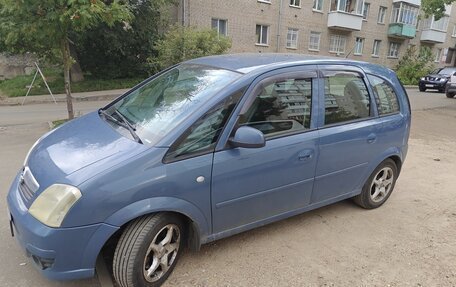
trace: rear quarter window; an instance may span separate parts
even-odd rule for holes
[[[368,79],[371,84],[375,98],[376,98],[378,110],[379,115],[383,115],[388,114],[399,112],[400,109],[397,96],[392,86],[385,80],[379,77],[372,75],[367,75]]]

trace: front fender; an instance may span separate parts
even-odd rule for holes
[[[142,200],[131,204],[119,210],[110,216],[105,221],[105,223],[119,227],[134,219],[147,214],[158,212],[174,212],[182,214],[191,219],[196,226],[199,233],[199,238],[201,239],[201,243],[205,243],[210,231],[210,226],[208,220],[200,210],[196,206],[189,202],[178,198],[170,197],[157,197]]]

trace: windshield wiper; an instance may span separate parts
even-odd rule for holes
[[[122,127],[126,128],[131,134],[135,140],[136,141],[141,144],[143,143],[142,141],[136,133],[135,131],[136,129],[121,113],[116,110],[115,109],[115,114],[121,119],[119,120],[108,113],[104,110],[100,108],[99,113],[103,115],[106,119],[111,121]]]
[[[142,144],[142,140],[139,137],[136,132],[136,128],[126,119],[124,115],[121,114],[118,110],[114,110],[114,113],[119,116],[119,117],[126,126],[126,127],[130,132],[133,137],[138,143]]]

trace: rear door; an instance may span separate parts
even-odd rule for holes
[[[365,75],[360,69],[345,66],[329,65],[320,67],[320,85],[324,92],[320,94],[321,98],[319,127],[320,131],[319,159],[317,164],[315,182],[311,200],[312,203],[328,201],[359,192],[363,184],[362,179],[369,164],[380,151],[376,135],[381,128],[381,121],[377,116],[372,104],[373,100],[369,92]]]
[[[218,233],[248,226],[287,212],[301,208],[309,204],[313,184],[316,162],[318,155],[318,132],[311,116],[314,112],[316,94],[318,89],[316,85],[317,77],[315,65],[276,71],[256,80],[244,97],[248,97],[235,120],[234,127],[244,125],[258,129],[264,133],[267,144],[261,148],[231,148],[227,146],[214,154],[212,177],[212,198],[213,232]],[[234,135],[235,127],[230,134]]]

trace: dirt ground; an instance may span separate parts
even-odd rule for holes
[[[332,205],[204,246],[199,253],[185,253],[167,283],[166,287],[177,286],[446,286],[456,286],[456,107],[454,99],[448,107],[414,111],[408,157],[394,191],[387,203],[378,209],[366,211],[347,201]]]
[[[441,94],[423,95],[412,90],[411,99],[414,108],[409,152],[394,192],[385,205],[378,209],[367,211],[358,207],[348,200],[203,246],[199,253],[185,251],[175,270],[164,286],[250,286],[437,286],[456,287],[456,186],[454,182],[456,167],[456,99],[448,100]],[[14,125],[10,116],[7,124],[1,121],[2,115],[18,113],[5,107],[0,109],[0,184],[1,196],[5,198],[11,179],[20,166],[28,148],[38,136],[46,131],[47,127],[43,122],[21,117],[20,124]],[[63,286],[100,286],[96,280],[75,281],[66,283],[47,281],[34,268],[10,236],[6,218],[0,219],[0,259],[0,286]],[[1,209],[6,210],[4,199],[0,204]],[[43,115],[49,114],[44,107]]]

